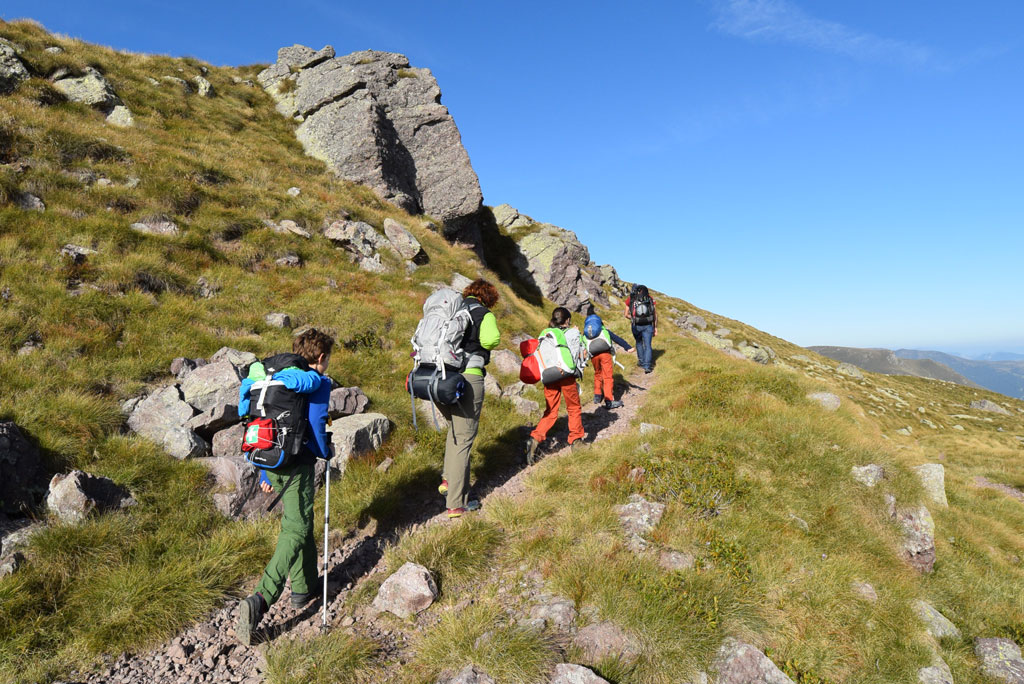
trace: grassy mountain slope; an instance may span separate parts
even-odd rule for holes
[[[415,218],[381,203],[364,189],[340,182],[307,157],[265,93],[232,80],[250,78],[257,68],[208,68],[219,97],[207,100],[145,79],[198,74],[199,61],[124,54],[48,35],[36,25],[0,23],[0,35],[20,44],[37,77],[0,99],[4,202],[0,207],[0,283],[11,295],[0,307],[0,416],[13,419],[39,444],[51,470],[81,467],[130,487],[141,505],[74,526],[53,525],[33,539],[26,567],[0,584],[0,680],[47,681],[114,655],[158,644],[230,597],[245,593],[273,547],[276,522],[233,523],[215,514],[200,467],[171,459],[145,440],[121,434],[120,401],[169,380],[168,363],[176,356],[208,356],[224,344],[265,354],[290,346],[290,333],[265,325],[262,315],[276,310],[335,333],[340,343],[329,373],[345,384],[359,385],[397,428],[380,453],[351,463],[332,493],[332,523],[344,534],[437,486],[444,440],[437,433],[412,433],[402,379],[408,367],[407,343],[431,281],[447,281],[453,272],[497,278],[469,250],[451,246]],[[662,323],[657,374],[640,416],[667,429],[643,437],[636,430],[569,455],[546,459],[530,473],[524,495],[455,524],[412,531],[389,551],[389,567],[413,557],[435,571],[443,590],[439,603],[414,620],[380,619],[410,638],[401,664],[357,625],[303,643],[280,639],[269,647],[272,681],[435,681],[442,671],[476,661],[501,682],[542,682],[553,663],[581,657],[557,633],[522,630],[513,619],[534,600],[521,583],[535,581],[575,602],[581,621],[613,620],[641,641],[638,661],[593,663],[610,681],[667,683],[706,668],[723,636],[738,635],[761,647],[798,682],[907,682],[932,659],[931,645],[910,608],[911,599],[926,598],[958,625],[964,636],[936,645],[958,682],[983,682],[970,647],[974,636],[1024,638],[1019,588],[1024,577],[1024,506],[1007,496],[972,485],[977,475],[1018,487],[1022,404],[1009,401],[1010,417],[970,411],[972,397],[1006,401],[993,393],[911,377],[840,375],[832,362],[747,326],[659,294],[659,306],[689,310],[777,352],[780,363],[769,368],[725,356]],[[343,210],[378,226],[386,216],[400,221],[420,238],[432,261],[409,276],[396,262],[391,275],[364,274],[316,232],[323,220]],[[925,500],[910,467],[926,461],[945,464],[949,509],[934,507],[938,561],[933,574],[921,577],[897,558],[899,531],[885,514],[884,493],[908,504]],[[44,78],[57,66],[80,67],[99,67],[135,114],[135,129],[112,129],[98,112],[54,99]],[[671,573],[626,548],[613,511],[632,492],[667,503],[666,516],[651,535],[652,547],[692,553],[696,569]],[[488,396],[473,464],[478,479],[518,461],[521,417],[507,403]],[[541,329],[552,304],[519,298],[512,284],[503,283],[496,313],[505,337]],[[166,213],[183,229],[177,238],[144,237],[128,228],[134,220]],[[884,465],[888,478],[872,490],[853,484],[849,467],[873,462]],[[265,230],[262,220],[296,219],[315,234],[310,240]],[[804,396],[815,390],[833,390],[844,402],[838,413],[827,413]],[[6,200],[22,190],[43,198],[46,212],[23,212]],[[69,241],[98,251],[74,268],[57,252]],[[345,610],[360,614],[381,577],[367,579]],[[85,187],[66,172],[90,168],[116,184]],[[880,597],[874,604],[855,597],[853,580],[871,582]],[[288,251],[302,256],[301,269],[274,265]],[[212,299],[198,296],[200,276],[221,289]],[[44,346],[22,356],[16,352],[31,338]],[[374,466],[387,455],[396,463],[384,474]],[[623,332],[616,313],[607,312],[612,329]]]

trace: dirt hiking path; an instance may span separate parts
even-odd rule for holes
[[[309,639],[321,633],[322,605],[318,599],[302,610],[291,607],[288,592],[267,612],[254,632],[252,647],[241,646],[234,635],[238,600],[230,599],[222,607],[174,638],[142,654],[124,654],[94,673],[78,673],[62,684],[145,684],[156,682],[188,684],[210,682],[256,684],[263,681],[266,647],[279,638]],[[351,627],[380,644],[380,659],[395,661],[397,666],[406,659],[405,646],[411,633],[387,625],[365,612],[359,618],[342,617],[346,600],[359,583],[385,570],[384,549],[404,534],[439,524],[460,524],[446,517],[443,500],[435,491],[411,498],[390,521],[377,523],[345,536],[332,533],[328,570],[328,628]],[[644,401],[647,389],[654,383],[655,376],[636,369],[626,378],[616,377],[616,389],[625,406],[611,411],[590,401],[591,378],[580,383],[586,443],[602,441],[628,432]],[[522,460],[475,483],[473,491],[484,507],[496,497],[520,498],[526,491],[526,478],[531,470]],[[567,450],[568,420],[563,416],[557,421],[539,455],[540,459],[556,458]],[[532,425],[525,425],[518,429],[524,446]]]

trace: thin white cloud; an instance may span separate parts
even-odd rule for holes
[[[847,56],[856,60],[895,63],[912,66],[926,66],[935,59],[929,48],[909,42],[885,38],[858,31],[841,23],[815,18],[787,0],[714,0],[713,6],[716,17],[713,26],[724,33],[753,40],[791,43]]]

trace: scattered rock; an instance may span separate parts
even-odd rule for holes
[[[196,293],[200,298],[209,299],[215,296],[221,289],[219,285],[210,282],[204,277],[200,277],[196,282]]]
[[[186,423],[186,427],[196,432],[205,439],[211,438],[214,434],[239,422],[237,392],[227,403],[218,403],[209,409],[193,417]],[[220,398],[226,398],[221,393]]]
[[[491,354],[491,363],[498,372],[508,375],[514,375],[518,377],[521,364],[521,359],[516,353],[506,349],[495,350]]]
[[[982,672],[989,677],[1011,684],[1024,684],[1024,659],[1022,659],[1020,647],[1010,639],[998,638],[975,638],[975,654],[981,662]]]
[[[606,659],[616,658],[627,664],[634,662],[639,656],[641,652],[641,646],[639,642],[612,622],[606,621],[589,625],[579,630],[571,644],[581,651],[584,661],[593,664],[597,664]]]
[[[106,477],[94,476],[79,470],[75,470],[67,474],[55,474],[51,480],[46,500],[48,509],[63,522],[78,522],[83,520],[93,511],[99,512],[122,509],[137,504],[129,492]]]
[[[369,399],[359,387],[339,387],[331,390],[329,402],[329,416],[333,419],[363,413],[369,403]]]
[[[191,429],[183,427],[172,427],[165,433],[162,444],[165,451],[170,455],[179,460],[183,460],[203,457],[208,455],[209,445],[203,440]]]
[[[531,619],[544,621],[545,625],[550,625],[557,630],[567,632],[572,628],[577,616],[577,612],[574,602],[562,597],[557,596],[549,598],[542,603],[534,606],[530,610],[529,615]]]
[[[213,362],[198,368],[187,375],[181,382],[181,390],[184,401],[200,411],[207,411],[219,405],[233,403],[237,406],[238,395],[241,382],[238,370],[228,360]]]
[[[333,422],[331,437],[335,450],[335,457],[331,460],[330,465],[337,470],[344,471],[345,465],[350,458],[358,454],[375,451],[382,445],[391,430],[391,422],[386,416],[376,413],[367,413],[343,417]]]
[[[917,600],[913,602],[912,607],[915,613],[924,624],[928,633],[936,639],[951,638],[957,639],[961,638],[961,632],[952,622],[930,604],[921,600]]]
[[[20,192],[15,195],[14,200],[15,205],[20,209],[24,211],[31,211],[44,212],[46,208],[42,199],[37,196],[27,192]]]
[[[12,46],[4,42],[0,42],[0,94],[7,94],[16,89],[20,83],[30,78],[30,74]]]
[[[841,400],[837,395],[827,392],[815,392],[807,395],[807,398],[818,403],[821,407],[827,411],[837,411],[841,404]]]
[[[429,257],[423,249],[420,242],[403,226],[392,218],[386,218],[383,223],[385,235],[400,255],[405,259],[411,260],[416,265],[424,265],[429,263]]]
[[[890,517],[898,522],[904,536],[902,552],[905,559],[918,571],[924,573],[930,573],[933,569],[935,558],[934,533],[934,522],[927,508],[923,506],[914,506],[897,508],[894,499],[888,494],[887,499],[890,509]]]
[[[196,90],[199,96],[204,97],[211,98],[216,96],[216,92],[210,81],[202,76],[196,76],[192,79],[196,86]]]
[[[68,258],[73,264],[80,265],[86,262],[88,256],[96,254],[97,251],[89,248],[68,243],[60,249],[60,254]]]
[[[660,521],[665,509],[665,504],[650,502],[638,494],[632,494],[629,498],[630,503],[615,507],[621,524],[626,533],[628,546],[637,551],[646,550],[647,543],[642,537],[655,528]]]
[[[839,364],[836,369],[837,373],[856,379],[864,379],[864,375],[860,369],[852,364],[843,362]]]
[[[294,268],[301,267],[302,261],[298,255],[294,253],[289,253],[275,260],[275,264],[282,267],[292,267]]]
[[[451,289],[461,293],[473,282],[472,279],[460,273],[454,273],[451,280],[450,285]]]
[[[297,187],[291,187],[287,189],[287,194],[292,197],[298,197],[301,193],[301,189]]]
[[[919,669],[918,674],[918,679],[920,684],[953,684],[953,680],[951,671],[944,661],[936,657],[932,666]]]
[[[232,365],[239,373],[240,377],[244,377],[247,373],[249,366],[258,360],[255,354],[250,352],[242,351],[228,347],[222,347],[210,357],[209,363],[216,363],[222,361],[226,361]]]
[[[732,638],[725,640],[715,657],[714,667],[717,672],[716,684],[794,684],[792,680],[758,649],[751,645]]]
[[[221,514],[234,520],[259,518],[266,515],[268,505],[276,496],[276,492],[264,493],[259,488],[259,471],[242,457],[240,451],[242,430],[238,430],[231,455],[202,458],[197,461],[208,468],[215,483],[213,497],[214,505]],[[281,504],[277,503],[276,508],[280,509]],[[231,431],[221,431],[227,433]]]
[[[183,379],[186,375],[199,366],[199,365],[205,365],[206,361],[201,359],[199,360],[182,357],[177,357],[171,361],[169,368],[169,372],[179,380]],[[203,361],[201,364],[197,361]]]
[[[664,569],[670,572],[679,572],[691,570],[695,567],[695,559],[692,554],[671,550],[662,550],[659,556],[659,565]]]
[[[919,478],[925,492],[933,502],[947,508],[948,504],[944,484],[944,467],[940,464],[924,464],[912,468]]]
[[[240,421],[231,426],[220,430],[215,433],[212,439],[212,455],[214,458],[223,457],[239,457],[241,454],[241,446],[244,433],[244,426]]]
[[[750,341],[746,341],[740,343],[737,347],[738,351],[748,359],[756,363],[763,365],[768,365],[772,363],[776,357],[776,353],[770,347]]]
[[[851,585],[852,591],[861,598],[862,598],[870,602],[875,602],[879,599],[877,593],[874,587],[869,583],[861,581],[854,581]]]
[[[264,320],[266,324],[272,327],[283,328],[288,328],[292,327],[291,317],[285,313],[272,313],[265,315]]]
[[[408,561],[382,584],[372,605],[377,612],[387,611],[401,618],[407,618],[423,611],[435,601],[438,595],[438,589],[430,572],[425,567]]]
[[[87,67],[83,76],[74,78],[70,77],[55,80],[53,86],[71,101],[84,104],[109,113],[114,107],[124,104],[101,73],[92,67]]]
[[[540,408],[538,402],[519,396],[512,396],[511,400],[517,412],[521,415],[528,416],[535,415]]]
[[[500,383],[497,380],[491,373],[484,376],[484,390],[486,395],[497,397],[501,397],[503,393]]]
[[[166,217],[154,217],[131,224],[131,228],[138,232],[151,235],[166,236],[175,236],[179,234],[179,228],[173,221]]]
[[[804,520],[798,516],[793,513],[789,513],[788,516],[791,521],[800,529],[805,532],[809,532],[809,524]]]
[[[874,464],[869,464],[864,466],[853,466],[851,469],[851,475],[856,481],[869,487],[873,487],[885,477],[884,469],[880,465]]]
[[[33,443],[29,441],[13,421],[0,421],[0,471],[3,475],[0,479],[0,519],[4,515],[19,516],[25,515],[41,503],[47,491],[48,475],[43,466],[38,449]]]
[[[390,469],[394,462],[394,459],[390,457],[387,457],[377,466],[376,471],[382,473],[386,473]]]
[[[970,407],[971,409],[995,413],[1002,415],[1011,415],[1008,410],[996,403],[986,399],[981,400],[976,400],[971,402]]]
[[[549,684],[609,684],[606,680],[597,675],[591,670],[580,665],[563,663],[556,666],[552,677]]]
[[[966,429],[961,425],[959,424],[956,424],[952,426],[952,430],[963,431]]]
[[[165,434],[171,429],[184,426],[195,414],[194,408],[182,399],[179,389],[175,386],[168,386],[155,391],[136,405],[127,421],[129,428],[138,434],[162,445]]]
[[[458,674],[451,678],[438,680],[438,684],[495,684],[495,680],[482,671],[477,669],[475,665],[466,665]]]
[[[25,561],[25,555],[17,550],[8,554],[6,553],[0,556],[0,579],[12,575],[19,570]]]
[[[639,427],[639,433],[642,435],[663,431],[665,428],[662,426],[656,424],[646,423],[642,422]]]
[[[106,116],[106,122],[114,126],[125,128],[129,128],[134,126],[135,122],[133,115],[129,108],[123,105],[115,105]]]
[[[193,88],[191,84],[183,79],[168,75],[161,78],[161,81],[165,82],[178,87],[185,95],[193,93]]]

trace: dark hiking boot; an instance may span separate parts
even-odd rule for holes
[[[526,460],[528,465],[533,465],[536,461],[537,452],[539,444],[534,438],[530,437],[527,442],[526,453]]]
[[[239,613],[238,622],[236,628],[236,636],[241,644],[248,647],[251,643],[252,634],[267,609],[265,602],[259,594],[252,594],[239,603]]]
[[[296,608],[300,608],[304,606],[312,600],[319,596],[321,592],[315,591],[309,591],[311,592],[301,593],[292,592],[290,598],[291,605]]]
[[[604,399],[603,395],[599,394],[594,394],[594,404],[601,404]]]
[[[609,400],[604,405],[606,409],[611,409],[620,408],[624,405],[622,401],[616,400]]]

